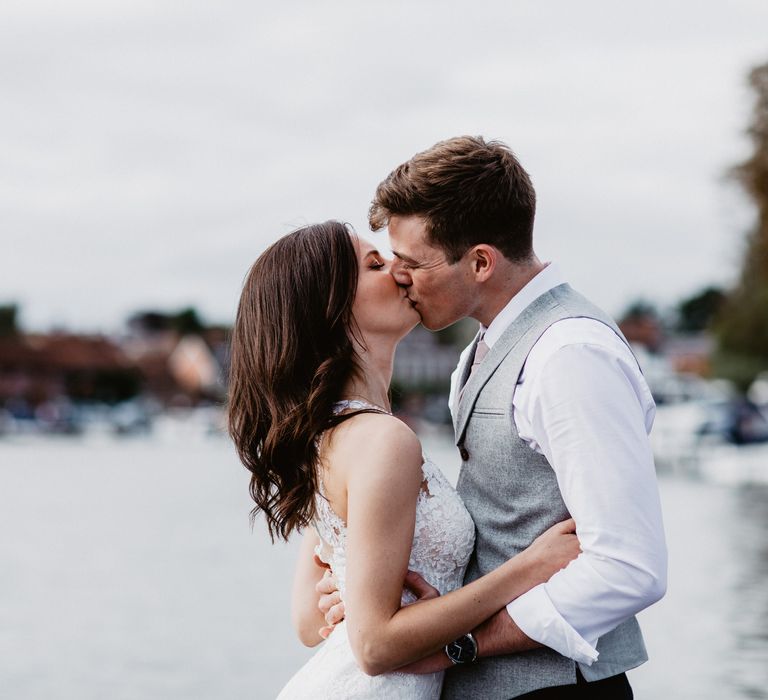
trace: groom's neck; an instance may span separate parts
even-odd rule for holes
[[[487,328],[493,320],[518,293],[537,275],[547,266],[535,256],[524,264],[510,263],[498,270],[498,274],[483,284],[480,290],[481,302],[472,316]]]

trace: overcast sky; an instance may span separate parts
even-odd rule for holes
[[[536,245],[540,258],[557,261],[575,286],[614,315],[637,296],[668,305],[710,283],[727,284],[735,276],[753,210],[723,174],[750,150],[744,134],[752,105],[745,78],[751,66],[768,60],[768,4],[765,0],[620,3],[604,1],[388,2],[163,2],[158,0],[10,2],[0,4],[0,302],[19,302],[26,328],[116,329],[133,309],[197,306],[209,321],[231,321],[247,267],[270,242],[302,223],[338,217],[367,232],[366,213],[375,185],[397,164],[441,139],[468,132],[508,142],[531,174],[538,193]]]

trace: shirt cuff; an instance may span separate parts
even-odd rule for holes
[[[589,666],[597,660],[599,652],[578,633],[558,612],[545,589],[545,584],[540,584],[507,605],[507,612],[520,629],[530,638],[579,663]]]

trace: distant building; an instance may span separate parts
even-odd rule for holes
[[[180,338],[168,358],[168,368],[176,381],[188,394],[200,396],[213,395],[220,390],[220,367],[212,351],[201,337],[197,335],[190,335]]]
[[[228,358],[227,339],[227,329],[218,327],[185,332],[185,326],[179,327],[177,316],[148,312],[133,316],[128,323],[128,334],[121,339],[121,346],[140,372],[144,391],[160,401],[163,405],[192,405],[223,400],[225,391],[224,378],[224,364]]]
[[[716,347],[716,343],[713,336],[705,332],[700,332],[695,334],[670,336],[664,343],[663,352],[669,361],[674,370],[681,373],[693,374],[703,377],[709,377],[712,373],[712,364],[711,359]]]
[[[640,347],[651,354],[663,357],[668,367],[674,372],[703,377],[711,376],[711,357],[715,348],[715,342],[712,336],[705,331],[681,333],[666,332],[654,310],[638,305],[626,314],[618,325],[627,339],[635,347]]]
[[[196,405],[200,403],[220,402],[224,396],[223,367],[228,358],[227,329],[214,327],[195,332],[182,332],[168,324],[161,314],[145,314],[132,320],[127,335],[114,339],[98,335],[82,335],[58,332],[49,334],[13,334],[0,336],[0,406],[17,418],[33,418],[40,408],[55,403],[97,403],[116,404],[138,396],[151,397],[163,405]]]
[[[117,402],[133,396],[138,392],[140,383],[138,372],[119,346],[104,336],[91,336],[60,333],[49,334],[19,335],[0,338],[0,402],[15,411],[23,411],[63,397],[81,401]]]
[[[430,388],[434,390],[443,390],[447,395],[451,376],[458,360],[459,352],[453,345],[442,345],[438,342],[437,335],[419,326],[402,340],[396,351],[393,376],[394,381],[405,388]]]

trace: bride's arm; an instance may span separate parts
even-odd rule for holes
[[[347,629],[352,649],[361,668],[369,675],[385,673],[437,651],[446,644],[474,628],[502,608],[511,600],[546,580],[574,555],[570,554],[562,561],[547,552],[547,547],[529,548],[485,576],[462,588],[443,596],[401,608],[401,595],[414,533],[416,500],[422,479],[421,466],[422,460],[420,442],[407,427],[397,421],[370,417],[367,421],[370,429],[349,434],[350,454],[357,454],[356,467],[347,469],[347,571],[345,602]],[[378,421],[371,431],[371,420]]]
[[[326,569],[317,565],[314,560],[314,547],[321,541],[313,528],[307,528],[301,541],[296,568],[293,581],[292,594],[291,615],[294,628],[300,640],[305,646],[312,647],[324,641],[319,631],[327,623],[318,608],[319,595],[314,587],[323,578]]]

